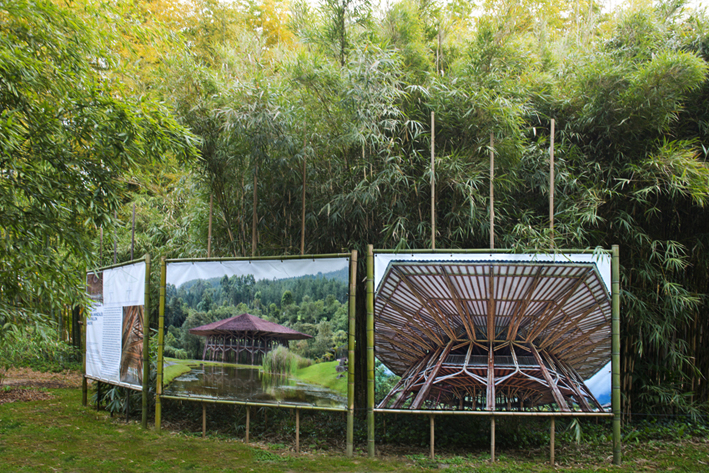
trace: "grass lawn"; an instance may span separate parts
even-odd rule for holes
[[[548,465],[545,450],[509,452],[498,448],[498,461],[491,465],[488,453],[480,451],[437,454],[433,461],[427,457],[427,447],[421,445],[377,446],[381,451],[379,458],[371,459],[364,456],[365,439],[358,439],[355,458],[347,460],[341,451],[325,451],[311,449],[301,435],[303,453],[295,454],[291,445],[258,443],[246,444],[240,439],[213,434],[202,440],[200,433],[142,430],[135,420],[128,423],[121,417],[111,417],[105,412],[81,406],[81,389],[48,389],[55,397],[50,400],[0,404],[0,472],[35,472],[39,471],[72,472],[203,472],[299,472],[304,471],[323,472],[426,471],[445,470],[452,473],[495,472],[549,472],[554,471],[589,472],[632,472],[655,471],[692,472],[709,471],[709,443],[707,439],[631,442],[624,447],[624,462],[622,467],[610,466],[611,444],[557,445],[557,465],[554,470]]]
[[[347,372],[341,373],[336,373],[336,366],[340,363],[336,360],[331,362],[318,363],[302,369],[296,370],[295,377],[309,383],[321,385],[336,392],[345,397],[347,396]],[[338,374],[344,375],[341,378],[337,379]]]

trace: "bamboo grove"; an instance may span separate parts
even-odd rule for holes
[[[121,175],[124,189],[117,215],[81,228],[95,241],[94,263],[109,263],[115,247],[120,259],[128,250],[130,208],[137,205],[136,252],[173,257],[206,256],[210,200],[213,214],[211,255],[234,256],[322,253],[379,248],[429,248],[431,244],[431,148],[435,153],[436,248],[484,248],[489,246],[490,136],[495,157],[495,240],[498,247],[519,249],[574,248],[620,245],[622,269],[622,385],[625,417],[650,414],[705,416],[708,402],[707,295],[709,291],[709,171],[707,167],[709,108],[709,17],[678,2],[634,3],[610,13],[594,1],[492,0],[480,3],[413,0],[376,4],[363,0],[324,0],[315,6],[312,2],[247,1],[228,4],[212,0],[185,2],[162,0],[136,5],[114,2],[116,68],[112,73],[134,94],[163,102],[177,122],[197,138],[200,157],[181,159],[172,151],[149,163],[138,163]],[[555,229],[548,230],[550,120],[555,119]],[[431,114],[435,115],[435,141],[431,143]]]

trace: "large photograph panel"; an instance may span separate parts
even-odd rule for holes
[[[610,258],[607,254],[552,254],[456,253],[448,254],[375,254],[375,406],[383,409],[506,410],[601,411],[610,394]]]
[[[311,259],[168,262],[166,280],[163,394],[172,396],[196,398],[209,398],[247,402],[292,404],[345,409],[347,396],[347,358],[349,258],[316,258]]]
[[[93,302],[87,322],[86,333],[86,376],[97,380],[142,390],[142,350],[146,262],[139,262],[133,264],[87,273],[87,293]]]

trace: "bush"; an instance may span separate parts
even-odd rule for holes
[[[279,346],[277,348],[267,353],[264,357],[262,365],[264,372],[271,374],[284,375],[293,373],[296,370],[312,365],[312,360],[300,356],[292,352],[287,347]]]

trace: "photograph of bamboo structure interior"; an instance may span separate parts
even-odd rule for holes
[[[122,342],[122,347],[120,367],[120,380],[128,384],[141,385],[143,374],[143,323],[144,307],[142,306],[129,306],[123,307]]]
[[[244,313],[233,317],[190,329],[189,332],[195,335],[207,337],[203,353],[203,361],[232,361],[230,354],[233,354],[233,361],[239,364],[242,353],[246,353],[246,360],[241,361],[252,365],[261,363],[264,355],[279,345],[288,346],[288,341],[313,338],[311,335],[304,334],[284,326],[264,320],[253,315]]]
[[[401,378],[395,386],[377,405],[378,409],[483,411],[518,411],[603,412],[603,407],[583,382],[604,367],[611,359],[611,301],[609,291],[595,263],[517,261],[393,261],[388,264],[377,290],[374,303],[375,355],[390,371]]]

